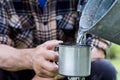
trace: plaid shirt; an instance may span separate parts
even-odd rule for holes
[[[65,41],[75,41],[75,34],[78,28],[77,22],[77,15],[76,10],[77,12],[77,6],[78,0],[48,0],[47,3],[46,2],[43,12],[40,8],[40,6],[37,1],[38,0],[0,0],[0,43],[10,45],[17,48],[27,48],[34,47],[48,40],[57,39],[59,39]],[[93,37],[89,39],[92,40],[93,38]],[[99,46],[98,43],[97,46]],[[84,1],[83,3],[85,3]],[[100,39],[99,41],[101,41]]]

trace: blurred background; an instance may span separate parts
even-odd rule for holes
[[[118,45],[114,43],[112,43],[112,44],[108,50],[107,59],[109,59],[115,67],[117,69],[118,73],[117,75],[118,79],[119,80],[120,80],[120,45]]]

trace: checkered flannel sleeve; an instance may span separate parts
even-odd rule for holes
[[[106,50],[111,46],[111,42],[107,40],[100,38],[100,37],[89,34],[87,34],[87,39],[86,44],[97,47],[98,48],[102,50],[106,53]]]

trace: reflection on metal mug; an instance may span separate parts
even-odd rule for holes
[[[77,77],[82,76],[86,76],[90,75],[91,63],[91,47],[86,45],[80,45],[68,43],[63,43],[59,45],[59,62],[58,60],[59,72],[58,70],[59,74],[66,76]]]

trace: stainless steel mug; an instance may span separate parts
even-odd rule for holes
[[[66,76],[78,77],[79,76],[86,76],[90,75],[91,61],[91,47],[86,45],[68,44],[70,43],[66,44],[68,43],[63,43],[59,45],[59,62],[58,60],[59,72],[58,70],[59,74]]]

